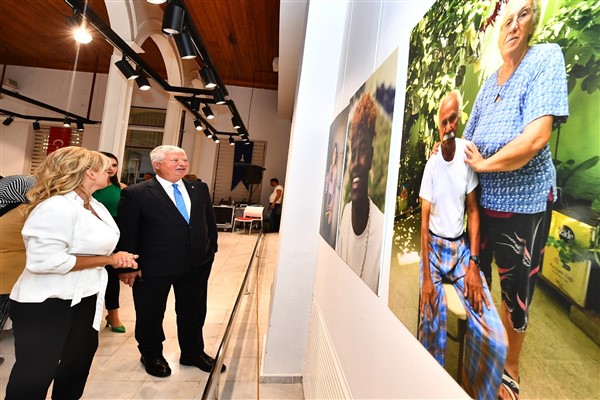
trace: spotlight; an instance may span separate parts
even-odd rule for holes
[[[64,119],[63,124],[64,127],[66,128],[70,128],[71,126],[71,120],[67,115]]]
[[[215,143],[220,143],[220,139],[215,135],[213,135],[212,138]]]
[[[169,3],[163,16],[162,29],[164,33],[172,35],[175,34],[179,34],[182,32],[184,19],[185,10],[181,7],[173,3]]]
[[[75,29],[73,32],[74,39],[78,42],[83,44],[87,44],[91,42],[92,40],[92,36],[85,26],[82,23],[82,25]]]
[[[84,131],[84,123],[82,121],[78,120],[76,122],[77,131],[82,132]]]
[[[205,105],[202,109],[202,110],[205,115],[207,119],[213,119],[214,117],[214,115],[211,109],[208,105]]]
[[[203,127],[201,122],[198,120],[194,120],[193,122],[196,130],[201,131],[205,128]]]
[[[148,0],[146,1],[152,4],[161,4],[167,1],[165,0]]]
[[[218,87],[216,87],[213,92],[214,97],[216,104],[221,105],[225,104],[226,103],[222,89]]]
[[[123,58],[115,63],[115,65],[121,72],[127,80],[133,80],[139,77],[139,75],[136,71],[126,59],[124,55]]]
[[[174,35],[174,39],[181,58],[184,59],[192,59],[196,57],[196,51],[191,37],[189,33],[184,29],[183,33],[176,35]]]
[[[135,73],[139,73],[139,75],[135,80],[140,90],[145,91],[146,91],[152,88],[151,87],[148,80],[145,75],[143,71],[139,70],[141,71]]]
[[[243,143],[245,143],[245,145],[249,145],[251,142],[247,140]]]
[[[206,89],[212,89],[216,87],[217,86],[215,77],[213,73],[206,64],[199,70],[199,73],[200,77],[204,84]]]
[[[229,144],[233,146],[235,144],[235,140],[234,140],[233,136],[230,135],[229,138]]]
[[[231,119],[233,127],[233,128],[237,130],[241,128],[241,123],[240,119],[237,115],[233,115]]]
[[[92,42],[92,37],[86,27],[80,14],[74,14],[74,15],[67,17],[67,25],[72,29],[72,33],[75,41],[85,44]]]
[[[212,132],[208,129],[204,130],[204,133],[207,138],[212,138],[213,136]]]
[[[41,128],[40,124],[38,120],[34,121],[32,125],[33,125],[33,128],[35,131],[39,131]]]
[[[192,97],[190,101],[190,109],[196,112],[199,110],[200,106],[200,99],[196,97]]]
[[[14,117],[11,115],[9,115],[2,123],[3,125],[8,126],[14,121]]]

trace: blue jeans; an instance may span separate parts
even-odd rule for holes
[[[281,215],[281,204],[275,204],[274,208],[269,207],[266,217],[269,222],[269,231],[272,232],[278,232],[279,230],[280,221]]]

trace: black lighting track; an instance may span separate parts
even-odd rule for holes
[[[62,115],[62,117],[27,116],[14,113],[4,110],[0,110],[3,114],[16,116],[20,118],[32,120],[56,121],[63,122],[66,116],[75,122],[79,121],[85,124],[98,124],[99,121],[90,120],[89,118],[84,117],[74,114],[53,106],[34,99],[6,89],[1,88],[0,92],[6,95],[37,106]]]
[[[115,32],[92,10],[87,6],[85,1],[81,0],[64,0],[72,9],[73,13],[79,14],[105,38],[110,44],[144,71],[166,92],[191,94],[191,97],[174,96],[195,118],[204,122],[207,128],[215,134],[230,135],[235,135],[238,133],[221,132],[215,129],[204,117],[200,116],[198,112],[192,109],[190,101],[192,97],[201,96],[203,97],[198,97],[202,103],[216,104],[214,90],[173,86],[165,80],[148,64]],[[182,0],[175,3],[185,9],[185,22],[195,46],[203,63],[211,69],[217,81],[218,86],[225,96],[229,94],[210,58],[202,40],[191,20],[188,18],[189,13]],[[226,100],[233,115],[237,115],[243,126],[243,122],[235,105],[231,106],[229,102],[234,103],[230,100]]]

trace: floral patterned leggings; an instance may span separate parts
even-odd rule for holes
[[[509,313],[512,326],[515,331],[522,332],[526,330],[528,322],[528,312],[531,302],[538,274],[542,266],[545,245],[548,237],[552,212],[552,203],[548,201],[546,211],[534,214],[502,213],[484,209],[480,209],[481,259],[481,269],[485,276],[489,287],[491,288],[492,278],[492,261],[494,257],[497,264],[503,301]]]

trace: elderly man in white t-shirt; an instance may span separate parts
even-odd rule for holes
[[[465,140],[455,138],[460,117],[461,103],[460,93],[456,90],[447,94],[441,101],[438,116],[438,126],[441,143],[440,150],[430,158],[426,165],[421,185],[420,194],[422,205],[421,246],[422,250],[419,337],[421,342],[442,366],[445,362],[444,357],[446,341],[446,301],[441,281],[452,282],[467,312],[466,361],[463,382],[468,393],[478,399],[496,398],[501,382],[507,349],[505,333],[483,275],[479,268],[479,214],[475,189],[478,184],[477,174],[465,163]],[[467,217],[467,236],[464,231],[465,210]]]

